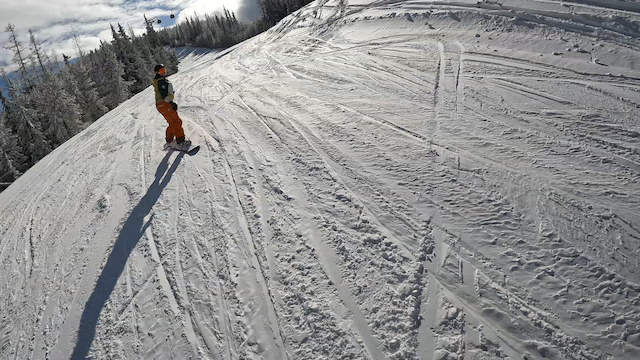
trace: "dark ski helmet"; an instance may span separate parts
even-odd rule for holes
[[[156,73],[161,69],[165,67],[163,64],[159,64],[155,66],[154,70]]]

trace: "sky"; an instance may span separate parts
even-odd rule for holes
[[[128,29],[129,25],[137,35],[145,32],[144,15],[149,19],[158,17],[162,24],[154,24],[156,30],[172,25],[196,14],[201,15],[221,11],[223,6],[234,12],[239,20],[255,20],[260,13],[256,0],[2,0],[0,7],[0,24],[3,30],[0,34],[0,66],[9,72],[17,68],[12,60],[13,54],[4,47],[9,45],[9,36],[4,30],[9,23],[14,25],[24,48],[28,50],[28,30],[32,29],[38,41],[47,52],[54,50],[59,54],[63,53],[74,58],[78,55],[73,43],[73,31],[76,33],[82,48],[86,51],[97,48],[101,40],[112,41],[110,23],[115,26],[119,23]],[[175,15],[174,19],[169,18],[171,14]]]

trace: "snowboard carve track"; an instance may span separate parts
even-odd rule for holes
[[[262,225],[264,230],[266,247],[265,246],[269,277],[273,282],[277,278],[276,265],[274,257],[274,252],[272,242],[272,229],[270,223],[270,218],[269,210],[265,194],[262,176],[259,171],[259,166],[254,155],[251,156],[255,172],[254,175],[257,180],[257,186],[259,205],[262,217]],[[282,335],[282,330],[279,326],[276,340],[281,347],[284,359],[288,359],[285,345],[286,337]],[[285,306],[281,296],[277,290],[269,287],[268,290],[273,299],[273,301],[281,306]],[[278,317],[275,308],[275,303],[271,309],[270,316],[278,323]]]
[[[259,276],[258,280],[268,302],[267,303],[268,316],[271,326],[271,330],[274,334],[273,337],[276,341],[276,346],[280,349],[281,353],[280,357],[287,360],[286,350],[279,325],[277,317],[275,313],[272,295],[272,291],[269,289],[264,272],[264,269],[256,255],[256,250],[253,237],[250,233],[250,231],[246,222],[246,215],[243,210],[243,217],[245,217],[243,228],[245,232],[245,235],[249,236],[248,241],[249,246],[254,268],[259,269]],[[236,196],[238,196],[238,188],[234,178],[234,186],[236,190]],[[239,200],[239,197],[235,197],[239,205],[242,210],[242,205]],[[228,169],[232,175],[230,166]]]
[[[304,234],[310,241],[320,261],[323,270],[330,280],[332,285],[337,291],[340,299],[351,313],[354,318],[355,327],[364,343],[367,351],[373,359],[384,359],[388,358],[380,351],[380,346],[377,339],[373,337],[362,312],[358,306],[349,288],[342,280],[343,276],[334,259],[338,256],[326,245],[314,219],[321,213],[307,198],[306,192],[295,183],[291,182],[287,186],[288,190],[293,196],[291,200],[295,201],[298,209],[307,209],[301,213],[303,224],[302,228],[309,229]],[[238,126],[231,120],[231,124],[241,135],[243,133]],[[285,142],[281,142],[291,154],[295,153]],[[288,123],[292,125],[289,121],[284,122],[283,119],[278,119],[284,125]],[[280,140],[283,137],[276,131]],[[275,127],[269,126],[270,130]]]
[[[204,344],[209,352],[213,354],[213,359],[227,359],[219,352],[216,336],[209,328],[209,324],[203,324],[199,318],[196,310],[194,308],[194,316],[192,316],[196,326],[195,329],[202,339]],[[205,269],[206,265],[198,249],[199,243],[195,236],[193,238],[193,251],[197,265],[204,275],[207,280],[206,285],[208,300],[212,303],[219,301],[212,295],[215,293],[219,293],[219,289],[214,290],[210,289],[210,283],[218,284],[219,279],[211,272]],[[220,316],[218,316],[218,324],[220,324]]]
[[[376,360],[388,358],[379,350],[378,340],[373,335],[370,329],[367,321],[362,311],[355,300],[348,286],[343,283],[343,276],[334,259],[338,257],[333,250],[324,243],[312,218],[313,213],[307,215],[306,221],[309,231],[308,235],[311,239],[317,253],[320,254],[320,259],[327,274],[338,291],[342,300],[351,312],[354,317],[356,326],[365,344],[366,349],[371,357]],[[293,121],[288,120],[289,124],[299,133],[330,169],[330,166],[323,155]],[[299,202],[299,206],[304,207],[304,204],[310,203],[303,194],[305,194],[299,189],[299,197],[295,197]],[[321,213],[317,208],[313,208],[313,211],[316,215]]]
[[[149,284],[153,283],[154,278],[156,275],[156,273],[151,271],[139,287],[134,291],[132,290],[130,294],[127,289],[127,294],[129,298],[120,308],[117,313],[120,317],[125,316],[127,311],[135,312],[135,301],[138,296],[147,286]]]
[[[204,345],[209,347],[208,340],[201,332],[201,328],[196,316],[197,314],[193,303],[197,300],[190,298],[189,293],[188,284],[185,280],[185,269],[189,270],[196,266],[209,281],[213,278],[208,270],[205,269],[202,256],[197,248],[202,245],[198,240],[198,234],[192,234],[186,231],[179,232],[178,225],[181,221],[179,216],[173,219],[175,221],[174,225],[175,241],[173,252],[175,265],[178,273],[177,282],[182,301],[182,305],[187,311],[191,320],[194,331],[194,336],[193,343],[197,345],[197,341],[196,336],[200,336],[204,341]],[[177,198],[181,200],[184,197],[188,197],[185,211],[180,214],[185,216],[183,228],[190,225],[195,228],[202,225],[194,218],[193,209],[194,203],[193,191],[184,179],[180,185],[182,196]],[[192,241],[180,241],[180,234]],[[191,258],[195,258],[195,264],[190,263]],[[208,348],[211,352],[216,350]],[[182,254],[187,256],[183,259]],[[174,216],[179,213],[175,211]],[[191,249],[189,245],[193,245]]]
[[[224,273],[220,259],[224,259],[224,255],[220,255],[210,241],[206,241],[205,245],[213,266],[214,271],[217,271],[219,275],[211,274],[207,271],[203,271],[216,286],[217,302],[220,307],[219,313],[217,321],[220,326],[219,330],[223,338],[224,349],[223,356],[225,360],[237,359],[237,349],[235,344],[233,331],[229,317],[229,309],[226,298],[226,293],[223,288],[224,284],[220,274]],[[206,198],[209,205],[209,210],[212,216],[217,215],[215,201],[212,197],[216,192],[215,187],[209,178],[213,171],[205,172],[201,171],[197,165],[195,160],[189,159],[189,162],[193,164],[194,168],[201,178],[205,181],[208,191]],[[215,151],[211,145],[212,143],[219,144],[218,140],[208,133],[198,124],[192,121],[188,121],[192,124],[196,126],[204,136],[208,138],[205,142],[209,154]],[[204,339],[210,349],[217,349],[210,336]],[[209,155],[208,159],[213,167],[214,162]],[[202,330],[204,326],[198,326]]]
[[[271,296],[271,292],[267,284],[263,268],[260,262],[256,256],[256,251],[254,243],[253,236],[247,225],[246,217],[243,206],[239,199],[238,188],[233,171],[229,162],[227,151],[223,150],[219,148],[218,152],[222,154],[223,160],[222,165],[225,169],[225,176],[233,189],[231,194],[234,202],[235,214],[241,233],[240,237],[243,239],[244,249],[242,249],[245,256],[246,265],[250,267],[256,276],[255,280],[262,293],[262,300],[267,309],[266,317],[268,318],[273,336],[280,354],[277,358],[287,359],[286,351],[275,311]],[[212,138],[205,129],[197,125],[205,136]],[[255,114],[260,120],[262,119],[259,115]],[[202,174],[199,168],[197,173]],[[235,127],[236,124],[230,124]]]
[[[135,300],[140,291],[143,290],[153,277],[153,273],[150,273],[140,287],[134,292],[131,274],[131,266],[130,261],[127,261],[125,265],[126,294],[128,298],[126,305],[121,307],[117,314],[119,318],[123,316],[128,308],[130,311],[132,332],[134,337],[135,345],[134,351],[137,355],[141,344],[139,330],[139,325],[136,312],[136,305]],[[140,156],[138,165],[140,173],[142,174],[141,180],[144,188],[145,176],[145,149],[147,153],[146,157],[150,157],[150,149],[153,149],[153,141],[151,138],[151,146],[149,147],[141,146]],[[142,145],[145,145],[145,126],[144,122],[139,131],[143,138]]]
[[[434,96],[433,102],[436,113],[436,120],[439,115],[439,109],[442,107],[441,102],[442,92],[445,91],[440,88],[444,86],[446,66],[446,57],[444,49],[444,45],[440,42],[437,43],[438,54],[437,74],[433,92]],[[434,134],[438,131],[436,130]]]
[[[471,311],[469,305],[464,302],[452,291],[446,290],[450,285],[443,283],[443,279],[434,275],[439,273],[438,267],[431,267],[432,262],[425,262],[430,274],[429,278],[427,295],[428,301],[424,309],[427,319],[423,323],[420,332],[428,337],[420,346],[420,351],[428,359],[432,359],[428,349],[433,350],[435,343],[435,335],[426,333],[428,327],[436,325],[435,317],[438,306],[438,299],[440,291],[445,291],[447,297],[454,301],[457,306],[461,306],[465,311]],[[324,152],[317,148],[317,145],[301,130],[297,127],[305,125],[299,124],[294,124],[290,116],[285,116],[291,124],[306,140],[309,144],[323,160],[327,166],[335,172],[338,179],[342,177],[339,172],[335,168],[337,165]],[[384,234],[398,243],[404,248],[405,245],[395,238],[391,231],[384,226],[353,190],[341,179],[340,181],[345,187],[351,191],[353,196],[357,198],[362,205],[364,210],[375,220],[377,225],[382,229]],[[500,342],[504,347],[511,348],[493,330],[489,330],[489,334],[492,339]],[[513,357],[517,358],[518,354],[522,353],[522,349],[512,349],[508,353]],[[476,314],[479,310],[477,309],[471,313],[480,320],[485,326],[489,324]],[[463,283],[465,281],[460,272],[460,279]],[[436,257],[434,261],[441,261],[440,257]],[[519,340],[524,343],[524,338]],[[472,268],[477,271],[475,267]]]
[[[172,222],[173,223],[174,251],[174,259],[177,272],[176,280],[178,291],[181,296],[182,313],[184,317],[183,322],[184,322],[186,337],[191,346],[195,356],[199,355],[197,338],[193,326],[191,311],[191,306],[184,279],[182,260],[180,256],[180,249],[182,242],[178,230],[178,226],[180,210],[181,187],[179,183],[176,187],[176,191],[174,203],[175,203]]]
[[[282,141],[279,137],[273,130],[265,121],[262,115],[258,114],[255,110],[244,101],[241,96],[238,96],[238,99],[244,107],[248,109],[251,114],[260,121],[260,123],[264,125],[273,136],[280,141]]]
[[[464,102],[464,84],[461,80],[461,77],[464,78],[464,64],[463,60],[465,55],[465,49],[463,44],[459,41],[455,42],[455,44],[459,49],[458,60],[458,64],[455,77],[455,114],[458,115],[459,102]]]
[[[264,233],[264,245],[268,277],[265,274],[264,268],[256,255],[256,246],[254,237],[246,221],[246,216],[244,208],[239,197],[239,189],[233,176],[233,172],[227,157],[227,152],[223,151],[225,159],[228,176],[231,176],[237,196],[237,203],[240,208],[245,219],[245,224],[246,232],[251,236],[249,244],[253,262],[255,268],[260,270],[260,277],[259,281],[264,293],[268,299],[267,305],[268,309],[268,316],[276,345],[281,352],[279,358],[288,359],[285,343],[286,339],[283,335],[276,311],[276,302],[280,307],[285,305],[278,291],[270,285],[272,281],[277,281],[276,264],[273,256],[272,237],[272,229],[270,223],[271,217],[265,195],[262,176],[259,172],[260,165],[257,161],[253,150],[237,124],[233,121],[229,122],[244,139],[239,145],[247,155],[249,162],[254,165],[253,174],[256,180],[257,203],[256,208],[261,214],[262,222],[262,229]],[[281,138],[265,120],[263,116],[258,114],[254,109],[245,103],[240,95],[239,100],[261,124],[265,126],[268,131],[269,135],[273,135],[278,141],[282,142]]]
[[[156,271],[163,291],[169,302],[170,308],[174,315],[178,316],[180,312],[175,296],[167,277],[164,265],[158,253],[156,242],[151,229],[151,223],[153,219],[153,212],[144,217],[144,223],[150,225],[144,227],[146,228],[144,233],[147,239],[147,242],[151,252],[152,259],[156,262],[157,266]],[[146,180],[143,171],[142,182],[143,189],[147,189]],[[140,160],[144,169],[145,166],[144,158],[141,154]]]
[[[128,299],[127,303],[128,305],[121,310],[118,314],[120,318],[128,308],[129,309],[129,303],[134,305],[130,308],[131,324],[131,332],[133,335],[136,346],[139,346],[140,342],[138,331],[138,325],[135,306],[134,298],[137,293],[137,291],[134,295],[132,288],[131,271],[129,261],[125,266],[124,272],[125,278],[126,294],[129,299]]]
[[[262,299],[265,303],[267,312],[266,316],[270,326],[272,334],[272,338],[276,340],[276,346],[280,351],[278,358],[287,359],[286,351],[275,312],[273,302],[263,267],[256,254],[256,248],[253,236],[250,231],[243,206],[240,200],[238,185],[234,175],[233,170],[228,157],[229,155],[226,150],[222,147],[222,155],[224,159],[224,166],[226,175],[232,187],[232,196],[234,204],[236,217],[242,233],[241,237],[245,246],[245,250],[249,255],[249,259],[246,259],[247,263],[253,270],[253,272],[256,276],[255,280],[260,289]],[[262,122],[262,118],[254,112],[254,115]]]
[[[363,200],[360,196],[345,180],[342,174],[343,172],[338,170],[339,165],[325,152],[319,148],[316,142],[312,140],[310,136],[306,132],[313,134],[311,130],[301,123],[294,123],[293,117],[286,114],[284,114],[288,121],[313,149],[315,152],[322,160],[327,167],[342,186],[350,191],[352,196],[356,199],[361,207],[361,215],[364,214],[371,216],[375,223],[383,234],[393,241],[405,251],[405,254],[410,254],[412,250],[405,244],[396,237],[392,231],[383,225],[379,218],[374,214],[377,214],[367,206],[367,202]],[[415,228],[415,224],[408,224],[408,228]],[[304,132],[299,128],[305,128]],[[311,135],[318,139],[320,138],[317,136]]]
[[[151,212],[144,217],[144,235],[147,239],[147,243],[151,252],[151,256],[156,264],[156,271],[162,290],[168,301],[168,305],[176,319],[183,324],[184,330],[187,338],[196,356],[198,353],[197,348],[197,344],[194,344],[194,332],[190,317],[188,313],[188,309],[182,309],[178,303],[176,292],[179,290],[174,289],[170,282],[165,268],[164,261],[160,258],[156,244],[156,240],[152,231],[154,212],[151,208]],[[143,170],[142,175],[142,181],[143,189],[147,188],[145,172]],[[141,153],[140,162],[143,169],[145,168],[145,162],[143,153]],[[179,153],[173,161],[180,161],[185,154]],[[165,172],[161,177],[168,176]]]

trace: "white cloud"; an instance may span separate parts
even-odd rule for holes
[[[201,0],[197,0],[192,2],[190,5],[180,12],[178,22],[182,22],[187,18],[196,15],[202,16],[205,14],[210,14],[216,12],[222,13],[223,8],[233,12],[237,11],[239,6],[239,2],[235,0],[221,0],[215,1]]]
[[[235,13],[236,17],[240,20],[245,21],[252,21],[256,19],[259,13],[259,9],[256,0],[220,0],[216,1],[204,0],[191,0],[189,6],[185,7],[180,13],[178,17],[178,22],[182,22],[196,15],[202,16],[206,14],[218,13],[223,14],[223,8]]]

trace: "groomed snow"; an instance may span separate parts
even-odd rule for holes
[[[0,195],[0,359],[269,359],[288,360],[335,359],[640,359],[640,41],[640,4],[629,1],[403,1],[316,1],[285,19],[269,31],[226,52],[185,51],[179,73],[171,77],[188,137],[203,147],[195,157],[162,150],[165,122],[155,108],[151,87],[135,96],[50,154]]]

